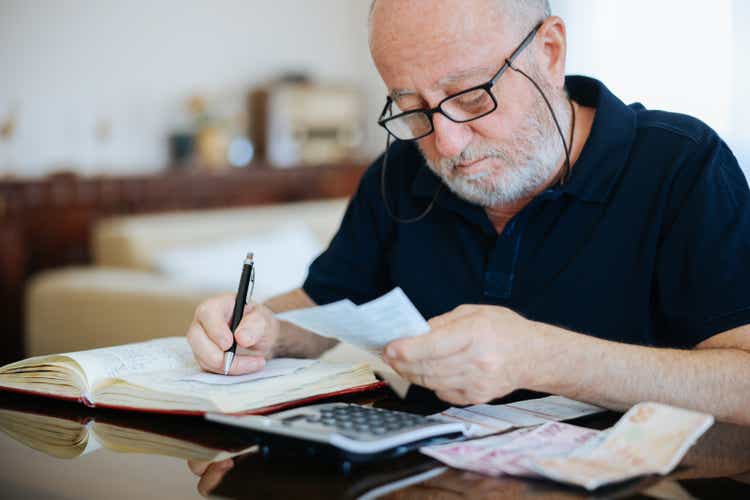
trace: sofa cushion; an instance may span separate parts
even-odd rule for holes
[[[315,235],[307,225],[299,222],[286,224],[278,228],[240,238],[186,245],[159,252],[154,256],[154,269],[172,281],[178,281],[197,291],[209,293],[236,291],[238,284],[242,263],[247,253],[252,252],[257,266],[253,300],[261,301],[301,286],[307,273],[309,265],[322,249]]]
[[[145,270],[154,270],[154,258],[163,252],[171,249],[203,243],[264,235],[291,222],[303,222],[309,227],[322,247],[326,247],[339,225],[346,207],[347,199],[340,199],[249,207],[233,209],[185,211],[157,214],[112,217],[102,220],[95,226],[92,238],[95,265],[107,267],[123,267]]]
[[[192,319],[196,306],[207,297],[154,273],[114,268],[97,268],[92,266],[49,270],[35,275],[26,287],[25,308],[25,349],[28,356],[73,351],[146,340],[157,337],[184,335]]]

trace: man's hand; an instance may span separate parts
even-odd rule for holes
[[[230,293],[208,299],[197,307],[194,319],[187,332],[186,336],[197,361],[204,370],[217,373],[223,373],[223,362],[224,352],[231,347],[233,339],[229,326],[234,305],[235,295]],[[251,303],[246,306],[241,320],[234,334],[238,345],[238,349],[229,373],[235,375],[254,372],[264,368],[266,359],[273,357],[273,350],[279,336],[279,323],[271,310],[261,304]]]
[[[459,405],[484,403],[507,394],[519,388],[529,388],[533,372],[536,368],[535,353],[542,351],[537,346],[541,345],[543,335],[538,323],[533,322],[508,309],[496,306],[463,305],[450,312],[429,320],[431,332],[417,337],[399,339],[389,344],[385,352],[385,359],[397,372],[410,381],[433,390],[444,401]]]

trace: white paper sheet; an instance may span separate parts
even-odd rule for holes
[[[528,411],[548,420],[560,421],[574,419],[607,411],[603,408],[561,396],[550,396],[547,397],[516,402],[507,405],[511,407]]]
[[[465,434],[469,436],[484,436],[494,434],[512,428],[520,428],[540,425],[548,422],[569,420],[606,411],[602,408],[560,396],[550,396],[548,397],[528,400],[502,405],[476,405],[463,408],[450,408],[434,416],[444,420],[463,421],[471,424]]]
[[[392,291],[370,302],[357,306],[350,301],[345,300],[322,306],[289,311],[277,315],[278,319],[289,322],[323,336],[335,338],[380,354],[388,343],[399,338],[419,335],[429,331],[429,325],[400,288],[394,288]]]
[[[472,412],[459,408],[452,407],[442,412],[430,416],[441,421],[460,422],[465,424],[464,435],[468,437],[481,437],[500,433],[515,427],[511,423],[498,419]]]
[[[225,385],[236,384],[255,380],[259,380],[286,375],[308,367],[318,361],[311,359],[277,358],[268,361],[263,369],[254,373],[243,375],[223,375],[204,372],[195,374],[181,378],[181,380],[192,381],[215,385]]]
[[[464,410],[475,413],[503,421],[509,423],[514,427],[524,427],[540,425],[551,421],[524,410],[511,407],[507,405],[495,405],[483,404],[469,407]]]

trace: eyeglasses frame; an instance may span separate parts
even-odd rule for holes
[[[386,130],[388,134],[400,140],[409,141],[415,141],[423,138],[433,133],[434,129],[433,115],[437,113],[441,114],[450,120],[455,123],[467,123],[481,118],[490,114],[496,110],[498,106],[498,102],[492,91],[492,89],[501,76],[510,68],[515,60],[531,43],[544,22],[542,21],[534,27],[524,39],[505,61],[502,66],[491,79],[484,83],[464,90],[446,97],[440,101],[436,107],[432,108],[419,109],[407,111],[393,116],[385,117],[390,110],[393,103],[393,98],[388,96],[384,107],[381,113],[377,123]],[[473,92],[480,89],[485,91],[491,98],[493,102],[493,108],[477,116],[464,120],[457,120],[448,115],[442,108],[444,103],[459,96]],[[386,124],[391,121],[401,118],[408,115],[418,114],[420,113],[426,115],[430,124],[430,130],[426,133],[410,139],[401,139],[397,137],[387,128]]]

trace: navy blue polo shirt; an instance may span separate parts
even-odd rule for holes
[[[511,220],[499,235],[483,210],[443,188],[432,211],[420,223],[398,224],[388,217],[380,195],[381,157],[367,170],[328,249],[313,262],[303,288],[316,303],[322,304],[348,297],[356,303],[369,301],[399,285],[427,319],[466,303],[506,306],[528,318],[605,339],[651,346],[691,347],[715,334],[750,322],[750,199],[747,183],[732,153],[716,133],[700,121],[684,115],[648,110],[639,104],[627,106],[598,81],[583,77],[568,77],[567,89],[577,103],[597,108],[591,133],[566,185],[544,191]],[[402,218],[420,215],[433,197],[441,182],[429,169],[414,144],[396,142],[390,150],[386,185],[390,206]]]

